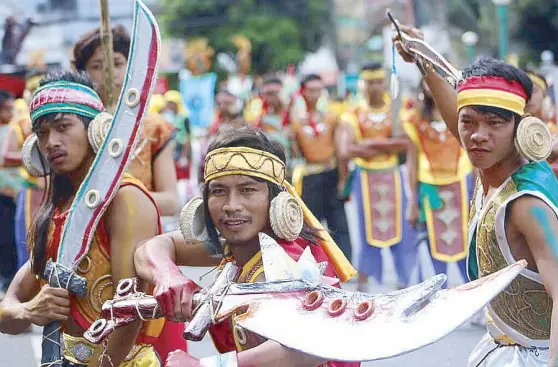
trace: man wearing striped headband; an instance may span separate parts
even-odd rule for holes
[[[205,185],[202,197],[195,198],[184,207],[181,216],[182,237],[179,232],[165,234],[143,244],[135,254],[135,264],[141,278],[156,285],[155,296],[166,317],[176,322],[189,320],[192,315],[192,297],[199,287],[182,275],[178,265],[202,266],[217,264],[223,257],[222,264],[233,261],[242,268],[238,283],[250,283],[264,281],[271,268],[264,269],[259,237],[264,233],[273,238],[277,246],[283,250],[274,254],[279,263],[283,252],[296,261],[307,247],[316,260],[327,264],[325,275],[337,276],[344,282],[354,275],[355,271],[320,223],[307,209],[292,187],[285,179],[285,154],[280,143],[270,140],[262,133],[252,128],[244,127],[220,136],[209,148],[205,163]],[[213,326],[210,331],[219,353],[232,352],[211,358],[212,363],[232,359],[240,366],[263,366],[280,361],[286,366],[315,366],[326,362],[297,352],[291,351],[276,342],[267,342],[261,337],[234,326],[230,318]],[[183,366],[193,362],[193,358],[184,353],[176,352],[167,360],[168,366]],[[328,366],[355,366],[360,364],[331,362]],[[215,261],[214,252],[220,255]],[[201,363],[209,363],[209,358]],[[236,364],[216,364],[231,366]]]
[[[43,276],[46,262],[50,259],[56,260],[61,243],[62,231],[75,195],[89,171],[96,154],[89,139],[88,129],[100,119],[106,118],[103,105],[86,73],[61,72],[45,76],[34,94],[30,106],[33,133],[26,141],[23,148],[23,162],[32,174],[49,177],[46,195],[31,225],[29,238],[30,258],[17,273],[0,308],[0,332],[15,334],[23,332],[32,324],[43,326],[53,321],[62,321],[64,345],[62,355],[64,366],[86,366],[95,363],[103,351],[101,346],[91,344],[83,338],[83,334],[100,315],[103,303],[114,296],[116,281],[136,275],[132,260],[136,244],[160,233],[159,217],[156,205],[143,185],[126,174],[110,205],[100,221],[87,255],[77,268],[78,274],[87,280],[88,292],[86,297],[70,296],[66,289],[49,287]],[[114,333],[108,341],[107,353],[114,366],[160,366],[159,360],[151,344],[157,340],[163,321],[138,322]],[[107,357],[101,366],[108,366]]]
[[[399,38],[395,37],[396,45],[401,55],[408,61],[418,58],[424,62],[427,75],[425,79],[450,131],[459,138],[471,161],[479,171],[479,178],[473,198],[469,228],[468,274],[471,279],[487,276],[520,259],[527,259],[528,265],[504,292],[495,298],[488,306],[488,332],[469,357],[469,366],[510,366],[517,367],[556,366],[558,347],[558,310],[554,311],[553,300],[558,297],[558,225],[558,182],[545,160],[550,151],[552,143],[549,131],[542,121],[524,115],[524,109],[532,94],[533,83],[526,73],[504,62],[491,59],[483,59],[463,70],[457,93],[431,66],[432,60],[409,54],[404,50]],[[412,37],[421,37],[416,30],[403,27]]]
[[[367,292],[368,277],[372,276],[381,284],[383,268],[382,248],[390,248],[394,261],[400,288],[406,288],[409,284],[411,272],[415,266],[416,252],[415,239],[416,233],[405,219],[405,209],[407,205],[407,198],[405,194],[405,177],[400,168],[398,154],[407,150],[408,138],[394,136],[393,118],[390,98],[385,91],[386,72],[381,63],[370,63],[363,67],[360,74],[360,80],[363,84],[363,98],[359,104],[341,116],[343,143],[339,145],[339,154],[342,159],[351,160],[354,164],[354,168],[345,184],[346,196],[350,192],[355,199],[359,218],[360,250],[357,267],[359,271],[358,286],[359,291]]]

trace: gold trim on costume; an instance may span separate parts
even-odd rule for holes
[[[386,73],[385,69],[381,68],[382,69],[372,70],[364,70],[359,74],[359,78],[362,80],[370,80],[385,79],[386,77]]]
[[[292,177],[292,184],[299,196],[302,196],[303,186],[303,181],[304,177],[311,175],[319,174],[337,168],[337,162],[335,158],[332,158],[329,162],[323,163],[301,163],[295,166],[293,170]]]
[[[402,236],[401,215],[402,209],[401,184],[399,171],[397,169],[392,173],[394,178],[395,202],[395,212],[394,216],[395,220],[395,236],[389,240],[385,241],[374,238],[373,227],[373,210],[371,202],[368,179],[368,174],[365,170],[361,172],[361,182],[362,202],[364,213],[366,237],[367,243],[376,247],[382,248],[389,247],[400,242],[401,242]]]
[[[526,103],[525,99],[513,93],[491,89],[476,89],[472,90],[465,90],[457,93],[458,111],[462,108],[468,106],[480,105],[481,106],[488,106],[500,108],[516,113],[521,116],[524,114],[524,110]]]
[[[453,255],[449,255],[438,252],[437,245],[438,238],[435,232],[434,213],[430,205],[428,197],[424,197],[424,211],[426,219],[427,229],[431,252],[434,259],[445,262],[455,262],[463,259],[467,256],[468,250],[467,237],[468,239],[468,215],[469,209],[468,205],[469,199],[468,201],[467,177],[462,177],[459,182],[460,186],[461,206],[461,233],[463,242],[463,250],[460,252]]]
[[[95,345],[86,340],[85,338],[72,336],[67,334],[63,334],[64,347],[62,352],[64,359],[76,364],[89,364],[96,351],[100,349],[102,345]],[[154,350],[152,345],[146,344],[134,344],[124,360],[119,366],[122,367],[147,367],[160,366],[158,358]]]

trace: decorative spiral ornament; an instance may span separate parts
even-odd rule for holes
[[[518,126],[516,136],[514,142],[517,150],[522,156],[530,161],[542,161],[549,157],[552,150],[553,141],[552,136],[546,124],[538,118],[530,116],[527,116],[521,120]]]
[[[303,228],[304,221],[302,209],[299,204],[293,196],[286,192],[280,192],[272,201],[270,207],[270,220],[272,229],[279,238],[289,241],[293,241],[298,238]]]
[[[102,112],[95,117],[90,123],[88,129],[88,138],[89,142],[93,149],[96,154],[102,145],[110,129],[113,116],[106,112]]]
[[[209,238],[205,225],[203,207],[203,198],[200,196],[196,196],[189,201],[183,208],[180,215],[180,229],[186,243],[204,242],[208,240]]]
[[[38,177],[42,177],[48,175],[50,171],[50,168],[46,162],[46,159],[42,159],[44,163],[44,169],[41,163],[41,155],[38,144],[38,139],[36,134],[31,134],[25,141],[22,147],[22,161],[25,167],[29,173],[33,176]]]

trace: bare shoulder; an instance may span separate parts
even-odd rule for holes
[[[126,185],[119,188],[112,201],[107,212],[109,219],[112,217],[121,218],[122,215],[133,216],[137,218],[141,218],[141,221],[144,222],[151,219],[156,220],[158,214],[155,205],[146,192],[134,185]]]

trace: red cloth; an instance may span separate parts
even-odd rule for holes
[[[153,345],[155,350],[159,356],[162,362],[162,365],[165,365],[167,358],[169,353],[174,351],[178,349],[187,352],[187,345],[186,341],[183,337],[183,332],[185,328],[185,323],[174,323],[166,320],[163,328],[157,340]]]
[[[300,237],[294,241],[279,240],[278,242],[292,259],[298,261],[305,248],[309,246],[312,254],[318,263],[326,261],[328,265],[324,273],[325,276],[336,277],[334,270],[328,260],[328,258],[321,246],[312,244],[308,241]],[[220,323],[213,325],[209,330],[215,346],[219,353],[225,353],[237,350],[234,341],[230,323],[228,319]],[[361,362],[328,362],[325,366],[332,367],[359,367]]]

